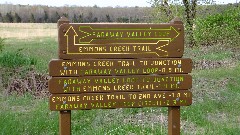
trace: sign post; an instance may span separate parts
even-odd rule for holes
[[[175,106],[173,107],[168,107],[168,135],[180,135],[180,106]],[[179,19],[175,19],[173,20],[169,23],[174,24],[179,24],[183,25],[182,21],[179,20]]]
[[[177,106],[173,107],[168,107],[168,134],[171,135],[180,135],[180,106]]]
[[[192,78],[189,74],[192,69],[192,60],[188,58],[182,58],[184,47],[184,30],[183,23],[177,18],[173,19],[170,23],[162,24],[127,24],[105,23],[101,24],[97,23],[93,24],[85,23],[69,23],[68,18],[62,17],[58,22],[58,29],[59,59],[50,61],[49,66],[49,73],[52,77],[49,81],[49,91],[53,94],[50,98],[50,110],[55,111],[59,111],[59,130],[61,135],[71,135],[71,110],[107,109],[124,108],[155,107],[168,107],[168,135],[180,135],[180,106],[188,106],[192,104],[192,94],[189,90],[192,86]]]
[[[59,127],[60,135],[70,135],[71,133],[71,111],[69,110],[67,111],[59,111]]]

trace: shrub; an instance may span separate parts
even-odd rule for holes
[[[3,53],[0,57],[0,64],[2,67],[15,68],[19,67],[24,66],[36,65],[37,61],[36,59],[25,55],[21,53],[21,50],[23,49],[18,49],[17,51],[13,52],[7,52]]]
[[[239,7],[235,7],[228,10],[227,10],[221,14],[210,15],[205,18],[200,18],[196,20],[196,28],[194,32],[194,36],[196,40],[197,43],[201,45],[211,45],[217,43],[221,43],[227,45],[239,45],[240,27],[240,9]]]
[[[3,51],[4,43],[5,45],[4,41],[5,39],[0,37],[0,51],[1,53]]]

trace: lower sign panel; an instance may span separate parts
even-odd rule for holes
[[[189,91],[186,90],[182,91],[164,91],[132,92],[128,92],[106,93],[97,93],[75,94],[56,94],[51,96],[50,99],[50,110],[54,111],[67,110],[75,110],[98,109],[103,109],[126,108],[149,107],[157,107],[166,106],[164,107],[173,106],[187,106],[192,104],[192,93]]]

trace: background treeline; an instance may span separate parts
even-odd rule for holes
[[[106,22],[129,23],[164,23],[168,22],[177,16],[184,22],[185,30],[185,43],[191,47],[197,45],[211,45],[217,43],[234,46],[239,46],[240,24],[239,16],[240,10],[240,4],[238,3],[224,5],[210,4],[200,4],[195,1],[197,3],[186,3],[186,0],[184,4],[177,4],[170,1],[155,0],[151,0],[151,7],[99,7],[97,6],[89,7],[71,6],[55,7],[39,5],[20,5],[4,4],[0,4],[0,22],[7,23],[56,23],[58,19],[62,16],[66,16],[71,22],[76,23],[83,23]]]
[[[0,22],[9,23],[30,23],[28,22],[35,23],[56,23],[58,19],[62,16],[65,16],[70,19],[71,22],[80,23],[84,22],[88,23],[95,22],[130,22],[132,23],[145,22],[149,20],[148,16],[152,8],[148,7],[100,7],[96,6],[90,7],[66,6],[62,7],[53,7],[38,5],[30,6],[32,5],[20,5],[4,4],[0,4]]]

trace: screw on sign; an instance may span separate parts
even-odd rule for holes
[[[121,76],[95,76],[73,77],[53,77],[53,78],[49,80],[49,91],[52,93],[86,93],[93,92],[97,93],[102,92],[123,92],[144,91],[148,91],[179,90],[186,90],[192,87],[192,78],[190,75],[184,74],[174,74],[176,75],[171,74],[171,75],[143,75]]]
[[[99,109],[107,109],[120,108],[153,107],[157,107],[166,106],[164,107],[173,106],[186,106],[191,105],[192,101],[192,94],[191,92],[187,90],[181,91],[177,90],[179,91],[154,91],[132,92],[123,92],[101,93],[96,93],[68,94],[54,94],[54,95],[50,97],[50,109],[54,111],[65,110],[78,110]]]
[[[190,73],[192,69],[192,60],[187,58],[160,58],[162,59],[156,58],[143,58],[141,59],[88,59],[60,60],[54,60],[50,61],[49,66],[49,72],[50,76],[57,76],[61,77],[68,76],[76,76],[95,75],[93,76],[100,75],[133,75],[140,74],[138,75],[159,74],[183,74]]]
[[[79,24],[73,23],[67,23],[60,25],[58,33],[59,39],[59,57],[62,59],[73,59],[106,58],[144,58],[148,57],[152,58],[163,57],[182,57],[183,53],[184,44],[183,39],[184,39],[183,26],[182,24],[121,24],[87,24],[83,23]]]
[[[170,23],[162,24],[134,24],[98,23],[93,24],[81,23],[70,23],[67,18],[63,17],[58,21],[58,31],[59,59],[50,61],[49,66],[49,73],[52,77],[49,81],[49,91],[53,94],[50,98],[50,110],[60,112],[59,129],[61,135],[71,135],[71,110],[107,109],[122,108],[157,107],[168,107],[168,135],[180,135],[180,106],[188,106],[192,104],[192,94],[189,90],[192,86],[192,78],[189,74],[192,69],[192,60],[188,58],[182,58],[184,47],[184,30],[183,23],[177,18],[173,19]]]

